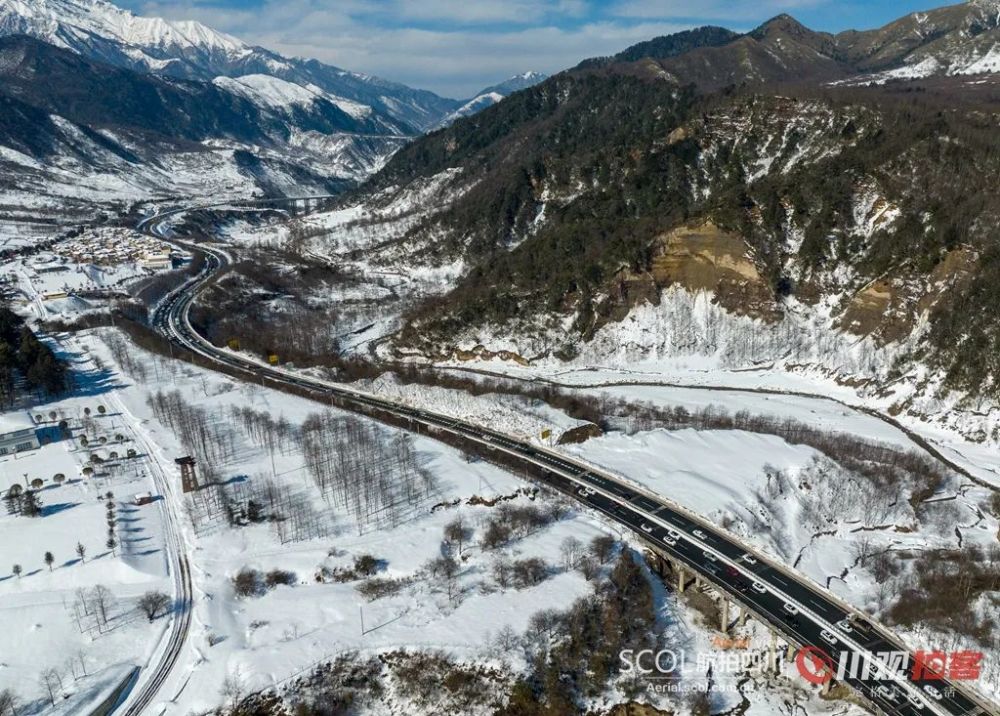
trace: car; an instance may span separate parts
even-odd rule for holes
[[[757,564],[757,559],[752,555],[746,552],[740,559],[747,564],[752,565]]]
[[[653,527],[647,523],[643,522],[640,526],[641,530],[647,533],[651,533],[653,531]]]
[[[923,699],[919,695],[915,693],[907,692],[906,697],[910,704],[917,709],[923,709],[926,705]]]
[[[691,532],[694,536],[702,540],[706,540],[708,537],[706,533],[699,529],[696,529]]]
[[[860,616],[850,616],[850,622],[853,628],[867,633],[872,632],[874,628],[871,622]]]
[[[707,551],[703,551],[703,555],[708,561],[713,563],[717,562],[717,557],[713,554]]]
[[[940,700],[944,697],[941,691],[931,684],[926,684],[922,687],[924,691],[936,700]]]
[[[880,684],[876,689],[876,693],[885,700],[891,702],[896,702],[899,698],[899,692],[895,687],[890,685]]]
[[[754,591],[762,595],[767,593],[767,589],[765,585],[757,581],[752,581],[751,587]]]
[[[704,566],[704,571],[716,577],[720,577],[720,571],[718,565],[713,563],[709,563]]]
[[[669,546],[676,546],[677,540],[669,535],[662,537],[662,541]]]
[[[842,632],[846,634],[849,634],[853,632],[853,628],[851,624],[849,619],[844,619],[838,622],[834,625]]]
[[[680,533],[673,529],[668,528],[667,531],[668,535],[675,540],[679,540],[681,536]]]
[[[799,611],[798,607],[793,604],[787,602],[783,604],[783,610],[788,614],[793,616],[798,615]]]
[[[822,639],[832,646],[838,646],[838,640],[835,635],[831,632],[825,629],[820,631],[820,635]]]

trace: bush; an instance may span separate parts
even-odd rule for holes
[[[517,588],[525,588],[539,584],[547,578],[549,571],[549,567],[543,559],[539,558],[528,558],[513,562],[511,566],[512,580]]]
[[[263,586],[261,573],[257,570],[248,568],[243,568],[232,578],[232,582],[235,593],[237,597],[242,598],[258,596],[263,592]]]
[[[491,550],[500,547],[509,541],[511,537],[511,529],[505,524],[501,523],[494,519],[490,519],[485,526],[480,542],[483,549]]]
[[[295,584],[297,580],[296,576],[294,572],[278,569],[273,569],[267,573],[265,580],[266,588],[272,588],[281,585],[286,585],[290,586]]]
[[[403,579],[377,578],[371,578],[356,586],[357,592],[370,601],[397,594],[409,583],[409,580]]]
[[[374,574],[378,571],[380,565],[379,561],[372,555],[365,554],[357,557],[354,563],[354,571],[358,574],[364,576],[370,576]]]

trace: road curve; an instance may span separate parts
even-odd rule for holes
[[[435,431],[505,454],[506,458],[543,472],[544,482],[630,530],[658,552],[696,572],[734,602],[752,611],[757,618],[800,647],[815,646],[832,653],[835,668],[844,659],[862,658],[875,666],[875,678],[848,677],[843,680],[870,706],[881,713],[907,715],[977,716],[998,713],[995,706],[957,684],[941,680],[912,677],[913,657],[891,633],[803,575],[771,559],[696,514],[645,489],[631,485],[592,466],[491,429],[450,416],[405,405],[341,385],[298,375],[213,346],[195,331],[188,320],[188,308],[207,279],[228,264],[226,253],[207,247],[183,244],[184,248],[203,252],[206,258],[203,272],[165,297],[153,312],[152,325],[169,340],[201,356],[207,363],[280,389],[285,387],[348,410],[367,415],[389,414],[413,427]],[[903,652],[900,671],[891,674],[878,667],[877,653]],[[164,214],[145,221],[139,228],[161,239],[167,239],[157,227]],[[202,207],[191,207],[170,212],[176,213]]]

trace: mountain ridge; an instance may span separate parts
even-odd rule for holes
[[[433,124],[459,106],[460,102],[373,76],[352,72],[311,59],[289,58],[192,21],[173,21],[137,16],[104,0],[16,0],[0,0],[0,34],[26,34],[97,60],[134,70],[186,79],[210,81],[219,76],[236,77],[252,74],[266,74],[297,84],[313,84],[335,96],[368,105],[396,125],[397,133],[414,133]]]
[[[405,147],[351,199],[373,207],[408,203],[411,191],[425,209],[364,260],[424,266],[428,271],[463,265],[461,277],[418,303],[404,318],[404,328],[382,347],[394,357],[445,359],[474,352],[602,360],[600,351],[666,351],[657,332],[670,330],[670,316],[692,316],[696,294],[708,292],[715,321],[757,320],[767,335],[757,361],[779,361],[781,345],[796,342],[795,356],[845,380],[884,381],[901,371],[936,370],[936,389],[1000,395],[1000,367],[961,360],[969,346],[1000,346],[1000,322],[977,310],[1000,283],[1000,255],[991,246],[989,227],[1000,223],[1000,196],[994,187],[1000,78],[996,73],[961,74],[985,56],[996,31],[979,4],[916,14],[864,34],[818,34],[785,14],[721,45],[702,45],[668,57],[594,63],[562,73]],[[909,69],[928,48],[940,52],[937,69],[918,77],[884,78],[885,68]],[[921,23],[934,27],[932,40],[903,46],[893,40]],[[810,331],[820,324],[836,350],[819,350]],[[877,44],[880,65],[867,71],[860,65]],[[873,357],[885,350],[895,364]],[[707,325],[704,349],[714,345]]]

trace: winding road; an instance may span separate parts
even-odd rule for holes
[[[152,326],[169,340],[201,357],[198,362],[276,389],[286,389],[353,412],[378,418],[389,416],[417,431],[504,455],[505,462],[526,467],[544,483],[571,496],[613,522],[636,533],[655,552],[700,578],[795,646],[821,648],[831,656],[833,668],[862,660],[875,672],[870,678],[846,675],[843,679],[871,709],[887,714],[961,716],[998,714],[997,707],[955,682],[913,677],[914,658],[893,634],[801,574],[773,560],[698,515],[650,491],[635,486],[583,462],[459,418],[402,404],[341,385],[299,375],[211,345],[193,329],[188,319],[189,308],[208,278],[227,266],[230,257],[216,248],[184,243],[183,248],[202,252],[206,259],[201,273],[167,295],[153,311]],[[168,648],[154,678],[146,678],[144,703],[150,703],[178,657]],[[164,212],[141,223],[139,229],[161,239],[176,242],[163,234],[161,225],[165,217],[200,206]],[[890,672],[876,654],[900,653],[900,662]],[[132,708],[125,713],[136,716],[143,710]]]

